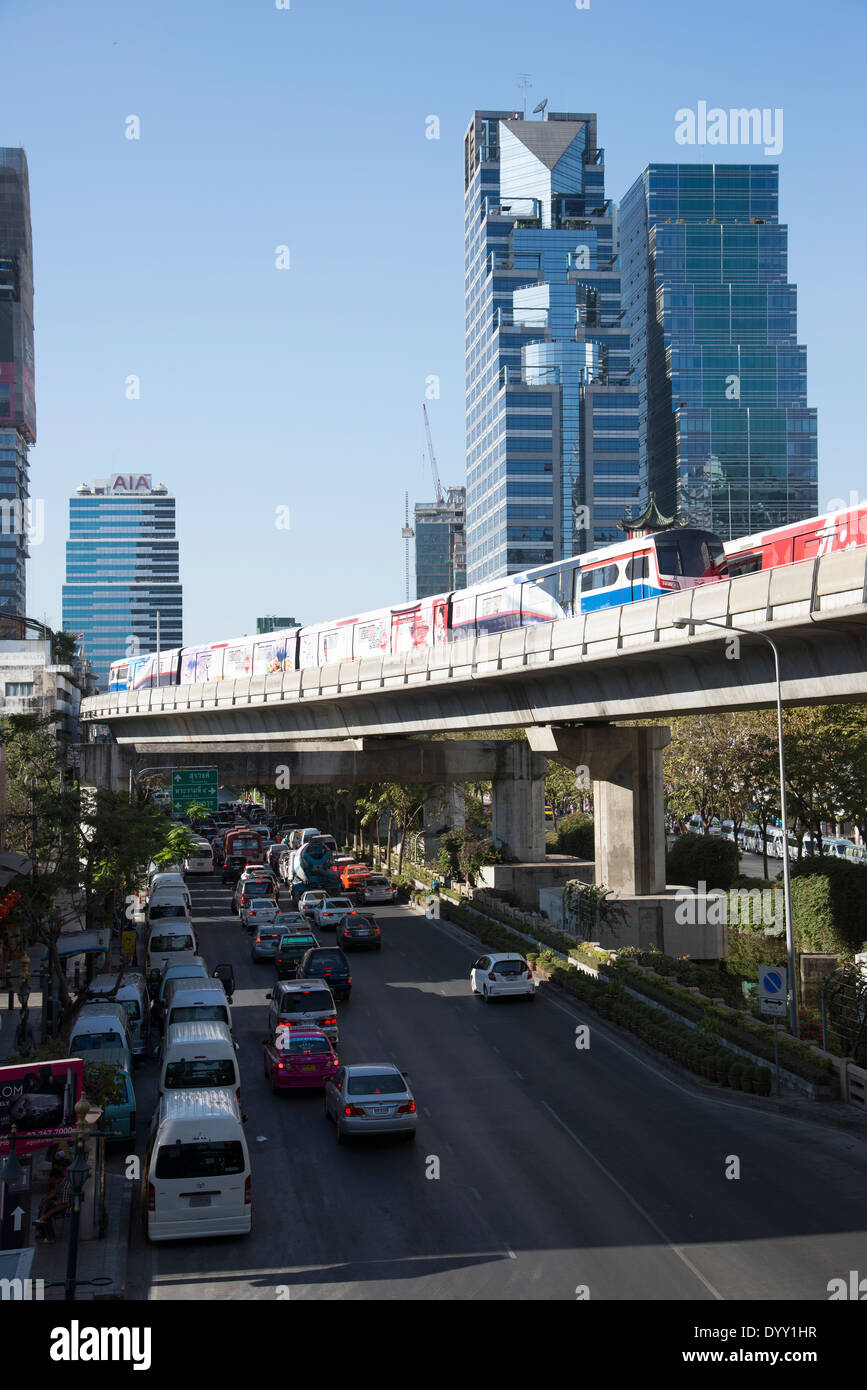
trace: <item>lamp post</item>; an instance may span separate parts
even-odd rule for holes
[[[81,1202],[85,1182],[91,1173],[84,1152],[88,1134],[85,1118],[91,1107],[87,1100],[83,1097],[76,1103],[75,1110],[78,1117],[75,1145],[75,1156],[67,1172],[71,1185],[73,1199],[65,1287],[65,1301],[75,1301],[76,1280]]]
[[[734,632],[763,640],[772,649],[775,671],[780,785],[780,804],[782,823],[784,897],[786,925],[787,961],[790,986],[790,1029],[793,1037],[798,1038],[798,1016],[791,894],[791,885],[788,837],[788,823],[782,713],[782,700],[779,655],[777,644],[772,638],[763,633],[708,619],[677,618],[672,620],[672,627],[694,629],[697,623],[717,627],[726,632]]]

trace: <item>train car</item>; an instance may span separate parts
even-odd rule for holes
[[[157,657],[155,653],[128,657],[111,663],[109,669],[109,692],[144,689],[159,686],[172,686],[178,684],[178,667],[181,649],[169,649],[159,653],[159,676],[157,680]]]
[[[291,628],[258,635],[250,635],[234,639],[183,648],[180,654],[179,684],[183,685],[256,676],[283,670],[295,670],[297,663],[297,641],[300,628]]]
[[[554,620],[605,607],[618,606],[705,583],[718,581],[724,570],[725,558],[722,542],[715,534],[694,528],[680,528],[620,542],[540,568],[491,581],[452,595],[452,637],[492,633]]]
[[[867,544],[867,503],[859,502],[838,510],[747,537],[735,539],[725,544],[728,573],[732,577],[742,574],[795,563],[837,551],[850,549]]]
[[[438,595],[397,606],[347,618],[312,625],[301,629],[299,644],[299,664],[301,668],[326,665],[349,659],[367,659],[430,646],[448,640],[450,600],[448,595]]]

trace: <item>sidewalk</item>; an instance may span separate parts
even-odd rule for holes
[[[106,1178],[105,1202],[107,1215],[106,1232],[102,1239],[80,1240],[76,1276],[76,1301],[89,1301],[95,1299],[122,1299],[126,1298],[128,1253],[133,1194],[138,1185],[120,1175],[108,1174]],[[45,1300],[64,1300],[64,1284],[69,1248],[70,1218],[55,1219],[56,1242],[50,1243],[36,1240],[31,1277],[46,1280]]]

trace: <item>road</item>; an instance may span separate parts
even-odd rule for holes
[[[237,978],[233,1010],[253,1171],[252,1236],[148,1245],[136,1223],[130,1260],[130,1297],[156,1299],[574,1299],[585,1287],[592,1300],[827,1299],[827,1281],[863,1267],[867,1220],[867,1147],[846,1133],[773,1114],[676,1079],[631,1049],[626,1034],[590,1018],[590,1049],[577,1050],[574,1033],[583,1013],[543,986],[534,1004],[509,999],[486,1005],[469,993],[468,968],[478,953],[456,929],[398,908],[380,908],[383,951],[353,955],[353,999],[339,1006],[342,1061],[393,1060],[409,1073],[419,1108],[417,1143],[380,1139],[338,1146],[319,1094],[272,1096],[261,1071],[266,999],[274,967],[250,961],[249,938],[229,911],[229,890],[210,879],[191,883],[202,951],[210,965],[232,960]],[[141,1153],[155,1094],[157,1068],[151,1062],[137,1074]],[[733,1156],[739,1160],[740,1178],[725,1177]]]

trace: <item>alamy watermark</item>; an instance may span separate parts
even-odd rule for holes
[[[783,150],[783,108],[708,108],[706,101],[698,101],[695,112],[690,108],[681,108],[675,112],[675,141],[682,145],[762,145],[766,156],[778,156]]]
[[[728,892],[718,889],[708,891],[706,881],[699,880],[697,889],[681,889],[675,895],[675,922],[680,925],[748,925],[783,926],[785,921],[784,895],[782,889],[733,889]]]

